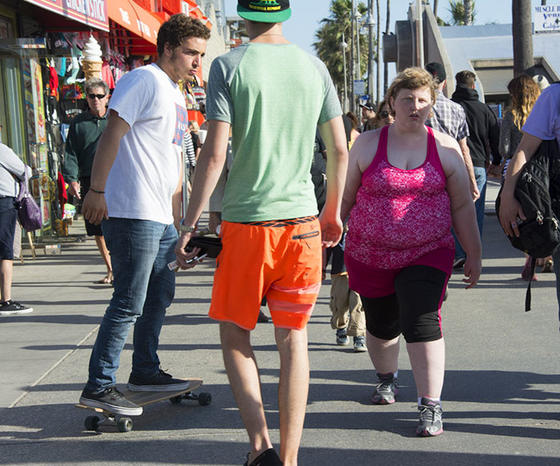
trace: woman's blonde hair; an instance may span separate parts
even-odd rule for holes
[[[521,129],[541,92],[539,85],[529,76],[525,74],[521,74],[510,81],[507,87],[512,99],[512,106],[511,110],[515,126],[519,129]]]
[[[391,100],[395,99],[400,90],[404,89],[413,90],[424,87],[428,87],[430,91],[432,101],[432,105],[436,99],[436,90],[437,86],[431,74],[422,68],[418,67],[408,67],[397,75],[391,84],[386,94],[385,99],[392,113],[394,114],[394,110],[392,107]]]

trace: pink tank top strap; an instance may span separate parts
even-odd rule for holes
[[[368,167],[363,173],[362,177],[373,170],[380,162],[387,159],[387,153],[388,135],[389,125],[385,125],[381,130],[379,138],[376,152],[372,161]]]
[[[432,128],[428,126],[426,126],[428,133],[427,154],[426,158],[426,162],[430,162],[445,178],[445,173],[443,169],[437,148],[435,137]]]

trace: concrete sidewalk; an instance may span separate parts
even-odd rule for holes
[[[443,322],[447,345],[447,369],[443,397],[445,434],[435,439],[420,439],[413,436],[416,420],[416,394],[404,343],[401,352],[399,401],[392,406],[374,406],[369,402],[375,378],[368,354],[354,354],[349,347],[337,347],[329,321],[329,284],[326,280],[309,327],[311,382],[308,407],[300,458],[301,465],[377,464],[416,465],[560,465],[560,390],[558,313],[553,274],[541,274],[533,289],[533,312],[523,312],[526,283],[520,279],[523,256],[509,246],[489,208],[484,233],[484,273],[476,289],[464,290],[459,273],[451,278]],[[15,267],[13,297],[36,308],[33,314],[0,318],[1,379],[0,394],[0,463],[5,464],[156,464],[227,465],[242,464],[249,445],[224,372],[216,324],[207,317],[214,265],[209,261],[193,270],[179,273],[175,301],[171,307],[161,336],[160,355],[163,366],[178,376],[202,377],[214,401],[207,408],[189,402],[178,406],[163,402],[147,407],[142,417],[134,418],[134,431],[125,434],[107,430],[99,434],[82,430],[88,412],[74,407],[87,376],[88,360],[99,322],[112,292],[110,287],[92,283],[103,276],[104,269],[93,241],[64,245],[60,256],[42,256]],[[263,390],[272,438],[278,445],[277,381],[279,364],[271,324],[258,324],[252,339],[262,376]],[[126,382],[130,368],[131,344],[123,352],[118,381]],[[489,207],[497,189],[489,188]]]

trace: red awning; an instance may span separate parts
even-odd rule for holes
[[[80,22],[94,28],[109,32],[109,21],[107,13],[107,5],[114,3],[114,0],[91,0],[87,1],[83,0],[24,0],[27,2],[70,19]]]
[[[151,13],[137,4],[132,0],[110,0],[108,3],[108,14],[109,18],[128,30],[152,44],[157,45],[157,34],[162,22]]]

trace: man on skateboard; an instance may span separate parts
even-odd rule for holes
[[[333,84],[324,64],[287,41],[282,34],[282,23],[291,16],[288,0],[278,0],[270,2],[239,0],[237,13],[245,19],[250,42],[214,60],[210,71],[207,100],[208,134],[197,165],[192,195],[176,250],[178,263],[185,268],[188,257],[185,247],[220,175],[225,160],[230,126],[232,130],[233,161],[225,189],[221,235],[223,248],[217,260],[218,266],[215,274],[210,317],[220,321],[220,333],[224,360],[230,383],[251,443],[247,464],[295,465],[303,427],[309,382],[306,325],[311,315],[321,283],[321,246],[335,246],[341,235],[340,205],[347,164],[347,148],[340,107]],[[250,341],[250,331],[255,328],[263,296],[267,298],[280,357],[279,407],[280,417],[280,455],[272,448],[263,407],[258,369]],[[310,172],[317,124],[326,145],[328,188],[326,203],[319,217]]]
[[[179,224],[182,177],[181,146],[188,121],[184,98],[177,83],[195,74],[205,53],[209,30],[199,21],[178,13],[162,25],[157,36],[158,62],[132,70],[120,79],[110,102],[107,127],[99,142],[92,170],[90,189],[85,198],[82,210],[86,219],[93,224],[102,222],[102,228],[111,257],[114,275],[114,292],[101,324],[89,363],[89,378],[80,398],[80,404],[96,407],[121,415],[140,415],[143,409],[126,399],[116,388],[115,374],[130,327],[134,324],[134,352],[128,388],[134,391],[176,391],[188,388],[188,381],[174,378],[161,370],[157,353],[159,337],[166,310],[174,297],[175,275],[166,265],[173,260],[177,234],[174,224]]]

